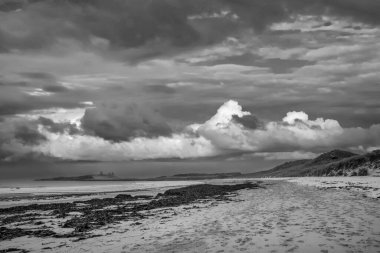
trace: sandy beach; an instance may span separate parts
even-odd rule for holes
[[[203,199],[184,205],[167,208],[159,208],[140,212],[145,218],[112,223],[90,231],[86,239],[72,238],[30,237],[26,236],[2,241],[0,250],[15,248],[25,252],[168,252],[380,252],[380,224],[379,199],[365,197],[360,192],[343,189],[318,188],[284,180],[269,180],[262,183],[265,188],[251,189],[244,189],[230,195],[227,200]],[[55,227],[55,231],[63,231],[70,232],[71,228],[61,228],[56,224],[47,226]]]
[[[380,0],[125,0],[0,0],[0,252],[29,253],[190,253],[380,253]]]

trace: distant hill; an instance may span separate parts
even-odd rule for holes
[[[360,176],[371,175],[376,176],[380,175],[380,150],[378,150],[362,155],[355,154],[350,152],[339,150],[335,150],[322,154],[314,159],[297,160],[295,161],[287,162],[267,171],[262,171],[255,173],[246,174],[246,176],[253,177],[288,177],[311,176]]]
[[[38,181],[113,181],[122,180],[113,174],[115,173],[109,173],[105,174],[101,172],[99,174],[91,175],[86,175],[67,177],[59,177],[40,179],[35,180]]]
[[[213,179],[234,178],[287,177],[318,176],[364,176],[369,175],[376,176],[380,176],[380,150],[376,150],[370,153],[359,155],[346,151],[336,150],[322,154],[314,159],[297,160],[284,163],[269,170],[246,174],[238,172],[224,173],[196,173],[178,174],[170,176],[164,176],[152,178],[119,178],[112,173],[104,174],[101,172],[95,175],[87,175],[72,177],[61,177],[42,179],[38,179],[38,181],[162,181],[185,180],[198,180]]]
[[[214,173],[210,174],[206,173],[196,173],[178,174],[170,176],[165,176],[157,178],[154,179],[169,180],[193,180],[212,179],[221,179],[228,178],[239,177],[243,176],[243,174],[239,172],[233,172],[229,173]]]
[[[170,176],[165,176],[150,178],[120,178],[116,176],[112,173],[106,174],[101,173],[96,175],[86,175],[71,177],[58,177],[52,178],[38,179],[35,181],[166,181],[189,180],[196,180],[215,179],[219,179],[237,177],[241,177],[244,175],[239,172],[234,172],[230,173],[216,173],[212,174],[202,173],[198,173],[178,174]]]

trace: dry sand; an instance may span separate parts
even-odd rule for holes
[[[324,189],[283,181],[269,181],[266,189],[243,190],[230,202],[209,202],[199,203],[173,208],[167,208],[159,210],[152,210],[152,217],[135,222],[125,222],[108,226],[103,229],[92,232],[103,236],[73,242],[74,239],[34,238],[23,237],[1,242],[0,250],[13,247],[38,252],[190,252],[380,252],[380,199],[366,198],[356,192],[338,189]]]
[[[363,176],[361,177],[308,177],[288,178],[287,181],[297,183],[303,185],[314,186],[319,188],[330,189],[343,189],[360,193],[365,197],[376,198],[380,198],[380,177]]]

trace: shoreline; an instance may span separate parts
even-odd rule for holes
[[[119,194],[112,198],[93,198],[89,200],[60,203],[40,204],[35,204],[24,206],[17,206],[0,209],[1,222],[0,233],[0,241],[9,240],[24,236],[63,238],[70,238],[85,239],[90,238],[94,235],[88,235],[88,232],[116,222],[147,218],[141,212],[149,211],[155,209],[173,207],[190,204],[202,199],[222,201],[220,200],[228,200],[228,195],[236,191],[243,189],[255,189],[261,187],[259,184],[249,182],[240,184],[230,185],[218,185],[202,184],[187,186],[179,188],[170,189],[156,195],[139,195]],[[47,228],[47,223],[40,220],[55,219],[61,228],[73,229],[70,233],[59,233]],[[19,227],[23,224],[30,224],[37,225],[37,227],[23,228]],[[33,222],[38,219],[40,222]]]
[[[231,182],[254,181],[261,181],[265,182],[278,181],[286,181],[315,187],[323,189],[342,189],[356,192],[370,198],[380,198],[380,177],[375,177],[370,176],[366,177],[287,177],[265,178],[235,178],[189,181],[159,181],[162,182],[170,184],[166,186],[140,186],[144,188],[124,189],[120,186],[118,190],[114,190],[110,189],[102,191],[97,190],[96,192],[90,190],[84,191],[82,188],[79,192],[74,189],[70,192],[49,192],[21,193],[10,193],[0,194],[0,208],[16,206],[25,206],[31,204],[56,203],[62,203],[70,201],[83,200],[87,200],[93,197],[102,198],[113,197],[119,194],[125,193],[135,195],[145,195],[151,193],[156,194],[165,190],[177,187],[189,185],[211,183],[224,183]],[[158,181],[145,181],[141,183],[157,183]],[[89,186],[96,187],[96,181],[93,185]],[[61,188],[68,188],[62,185]],[[98,187],[103,187],[103,184]],[[171,185],[173,182],[176,184]]]
[[[19,249],[14,252],[66,252],[70,251],[81,252],[95,251],[110,252],[284,252],[380,252],[380,226],[379,199],[363,197],[361,193],[341,188],[322,188],[300,184],[282,179],[264,180],[258,187],[238,188],[227,190],[205,188],[204,193],[197,195],[204,185],[175,188],[154,196],[145,196],[141,197],[124,194],[118,197],[74,202],[77,206],[73,210],[71,205],[57,205],[24,212],[24,221],[17,212],[17,208],[7,210],[17,217],[10,218],[11,223],[0,225],[13,229],[18,228],[33,232],[1,230],[2,234],[16,232],[23,236],[1,241],[0,251],[8,249]],[[247,184],[239,180],[215,181],[220,186],[232,187]],[[189,200],[180,191],[191,188]],[[173,201],[172,196],[183,196]]]

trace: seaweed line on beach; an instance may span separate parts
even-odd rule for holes
[[[68,203],[38,204],[34,204],[26,206],[18,206],[0,209],[1,220],[0,235],[0,240],[10,240],[17,237],[26,236],[42,237],[69,238],[73,237],[77,240],[82,240],[100,235],[88,233],[93,230],[109,224],[130,220],[135,221],[146,218],[149,216],[145,211],[161,208],[167,208],[190,204],[200,200],[212,201],[233,201],[230,197],[231,193],[244,189],[254,189],[264,187],[258,183],[245,182],[245,183],[230,185],[218,185],[204,184],[188,186],[175,189],[168,190],[163,193],[159,193],[155,197],[146,195],[134,196],[127,194],[120,194],[113,198],[96,198],[84,201],[76,201]],[[43,225],[42,219],[47,217],[58,220],[63,219],[59,227],[73,229],[68,233],[57,233],[45,225],[41,227],[28,229],[8,226],[18,222],[34,223],[34,225]],[[44,212],[44,214],[38,213],[38,211]],[[71,215],[75,213],[80,215]]]

